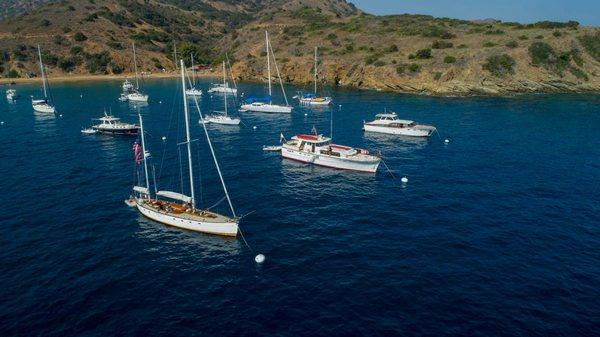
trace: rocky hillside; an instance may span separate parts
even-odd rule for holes
[[[246,1],[224,0],[217,1],[167,0],[90,0],[86,1],[62,0],[44,6],[22,15],[0,22],[0,73],[5,77],[25,77],[37,75],[34,46],[40,42],[44,51],[44,59],[54,76],[66,73],[85,74],[115,74],[132,71],[130,43],[136,41],[142,70],[149,72],[173,71],[173,41],[177,41],[177,50],[187,58],[191,52],[200,63],[217,64],[228,52],[233,60],[235,74],[244,80],[264,80],[264,30],[269,30],[284,81],[305,85],[310,82],[314,46],[319,46],[322,59],[321,69],[328,86],[339,85],[440,95],[507,94],[518,92],[579,91],[600,91],[600,30],[592,27],[581,27],[575,22],[543,22],[524,24],[493,21],[466,21],[415,15],[379,16],[368,15],[343,0],[264,0]]]

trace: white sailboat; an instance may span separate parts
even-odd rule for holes
[[[134,65],[136,85],[135,88],[126,93],[123,94],[121,100],[127,100],[133,102],[148,102],[149,96],[145,94],[140,91],[139,80],[137,65],[137,59],[136,55],[135,44],[132,44],[133,48],[134,60]]]
[[[233,83],[233,87],[230,87],[229,83],[226,81],[223,83],[212,83],[208,91],[208,92],[212,94],[215,93],[219,93],[226,94],[237,95],[237,88],[233,74],[231,66],[229,63],[229,59],[226,53],[227,64],[229,67],[231,72],[231,76]]]
[[[224,101],[224,111],[216,114],[210,115],[207,116],[203,119],[204,123],[210,123],[226,125],[239,125],[241,121],[239,118],[233,118],[227,115],[228,111],[227,94],[223,95]],[[226,68],[225,61],[223,61],[223,80],[224,86],[226,83]]]
[[[6,96],[7,100],[12,101],[17,99],[18,97],[17,91],[14,89],[7,89],[6,92]]]
[[[187,89],[186,90],[186,94],[189,96],[201,96],[202,94],[202,90],[196,88],[196,80],[193,54],[190,54],[191,59],[192,77],[192,84],[191,88]]]
[[[315,64],[314,65],[314,93],[306,93],[297,96],[301,104],[312,105],[329,105],[332,101],[332,97],[326,97],[318,96],[317,80],[318,76],[318,47],[315,47],[314,60]]]
[[[265,31],[266,48],[267,66],[267,73],[269,96],[260,98],[252,97],[248,98],[241,107],[242,110],[247,111],[274,113],[291,113],[292,107],[289,105],[285,91],[273,51],[268,38],[268,32]],[[271,69],[270,62],[271,54],[272,55],[277,74],[286,104],[285,106],[281,105],[273,104],[272,99]]]
[[[46,80],[45,74],[45,70],[42,59],[40,46],[38,44],[38,52],[40,69],[42,77],[44,97],[43,99],[32,99],[32,106],[35,111],[45,113],[53,113],[56,111],[55,107],[49,98],[48,91],[49,91]]]
[[[238,224],[239,220],[236,216],[215,155],[207,130],[203,127],[219,177],[232,213],[232,217],[219,214],[209,210],[198,209],[195,197],[193,166],[190,135],[188,107],[186,94],[185,67],[181,60],[181,77],[183,88],[184,114],[185,118],[186,140],[188,163],[190,191],[190,196],[171,191],[157,191],[153,197],[150,189],[147,160],[149,156],[146,151],[143,123],[141,115],[139,116],[141,132],[141,148],[134,143],[134,151],[137,163],[144,162],[145,186],[133,186],[133,192],[134,196],[125,202],[129,205],[135,207],[144,216],[155,221],[168,225],[194,231],[227,236],[236,236],[238,231]],[[194,98],[197,108],[199,109],[196,98]]]

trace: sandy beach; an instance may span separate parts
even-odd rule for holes
[[[135,74],[131,73],[126,74],[112,75],[99,75],[79,74],[54,76],[50,75],[47,79],[51,82],[70,82],[93,81],[118,80],[127,78],[131,79],[135,77]],[[33,83],[41,81],[41,77],[36,77],[32,78],[0,78],[0,85],[5,85],[13,83],[17,84],[24,83]],[[180,76],[180,72],[168,72],[166,73],[155,73],[141,76],[141,78],[147,79],[164,78],[171,78]],[[218,74],[210,72],[197,72],[195,76],[203,78],[219,78]]]

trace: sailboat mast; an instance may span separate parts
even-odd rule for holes
[[[268,33],[269,32],[265,31],[266,43],[266,54],[267,60],[268,80],[268,86],[270,99],[270,103],[272,103],[271,99],[272,93],[271,80],[271,76],[270,61],[269,52],[270,48],[269,47],[269,42]]]
[[[191,199],[192,209],[195,209],[195,196],[194,187],[193,170],[191,148],[190,132],[189,123],[189,116],[187,99],[186,94],[185,69],[183,58],[180,62],[181,69],[181,73],[183,97],[184,112],[186,132],[186,138],[188,159],[190,186]]]
[[[174,53],[174,57],[175,69],[178,69],[177,55],[176,42],[177,41],[173,41]]]
[[[224,60],[223,62],[223,81],[224,89],[226,86],[226,65]],[[227,96],[227,92],[226,92],[223,94],[224,98],[225,116],[227,116]]]
[[[193,53],[190,54],[191,60],[192,76],[193,87],[195,87],[196,82],[195,81],[195,73],[194,62]]]
[[[47,98],[47,90],[46,86],[45,73],[43,64],[42,59],[40,46],[38,43],[38,51],[40,66],[41,73],[42,77],[43,85],[44,97]]]
[[[140,90],[139,89],[139,80],[138,76],[137,59],[136,54],[135,43],[132,43],[134,58],[134,66],[136,82],[136,89]]]
[[[146,188],[148,189],[148,193],[150,191],[149,180],[147,163],[146,154],[145,138],[144,131],[143,122],[141,114],[138,113],[140,125],[141,138],[142,144],[142,153],[144,165],[145,176]]]
[[[315,56],[314,54],[315,60],[314,77],[314,90],[315,96],[317,93],[317,66],[318,62],[317,57],[317,46],[315,46]]]

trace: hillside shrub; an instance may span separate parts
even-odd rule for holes
[[[513,48],[517,48],[518,46],[518,45],[517,41],[511,40],[513,41],[510,41],[506,43],[506,47]]]
[[[529,38],[528,36],[524,35],[520,35],[519,38],[521,40],[528,40]]]
[[[377,67],[380,67],[386,65],[386,62],[381,60],[378,60],[374,62],[373,65]]]
[[[7,73],[7,77],[10,78],[19,78],[20,76],[18,72],[19,71],[17,71],[13,69],[12,69]]]
[[[494,30],[489,30],[484,33],[487,35],[501,35],[506,33],[502,30],[500,29],[496,29]]]
[[[421,68],[419,64],[413,63],[409,65],[409,70],[414,73],[419,72]]]
[[[460,49],[464,49],[468,48],[468,45],[464,44],[461,44],[456,48]]]
[[[428,59],[432,58],[431,49],[427,48],[426,49],[422,49],[417,51],[415,55],[416,58],[419,59]]]
[[[572,67],[569,67],[569,71],[580,80],[589,81],[589,78],[587,74],[582,70],[580,68],[574,67],[570,66]]]
[[[397,45],[395,44],[393,44],[389,46],[386,50],[386,52],[390,53],[397,52],[398,52],[399,49]]]
[[[70,72],[73,71],[76,65],[76,64],[73,58],[71,57],[67,58],[61,58],[59,59],[57,64],[59,68],[66,72]]]
[[[453,43],[446,41],[435,40],[432,45],[432,49],[444,49],[451,48],[453,47]]]
[[[497,44],[490,41],[487,41],[483,43],[483,47],[487,47],[486,48],[497,46]]]
[[[85,61],[85,66],[87,70],[91,73],[107,73],[107,67],[112,60],[108,52],[104,51],[104,52],[93,54],[86,54]]]
[[[513,69],[516,64],[515,60],[510,56],[506,54],[501,55],[496,55],[488,57],[483,65],[483,69],[489,71],[493,75],[497,77],[503,77],[510,74],[514,74],[514,69]]]
[[[456,58],[453,56],[452,56],[449,55],[444,58],[444,63],[451,64],[456,62]]]
[[[552,33],[554,37],[561,37],[562,35],[563,34],[559,31],[553,31],[553,33]]]
[[[83,47],[79,46],[73,46],[70,50],[70,54],[73,55],[78,55],[82,54],[84,50]]]
[[[600,62],[600,31],[593,35],[584,35],[578,38],[585,49],[595,60]]]
[[[571,52],[566,52],[558,54],[551,46],[546,43],[542,42],[535,42],[528,49],[532,64],[535,66],[542,66],[547,69],[555,72],[562,75],[562,71],[566,69],[569,64],[571,56]]]
[[[88,39],[86,35],[85,35],[81,32],[77,32],[73,37],[75,41],[80,42],[84,41]]]
[[[43,19],[40,24],[41,24],[42,27],[47,27],[51,25],[51,22],[49,20],[45,19]]]

